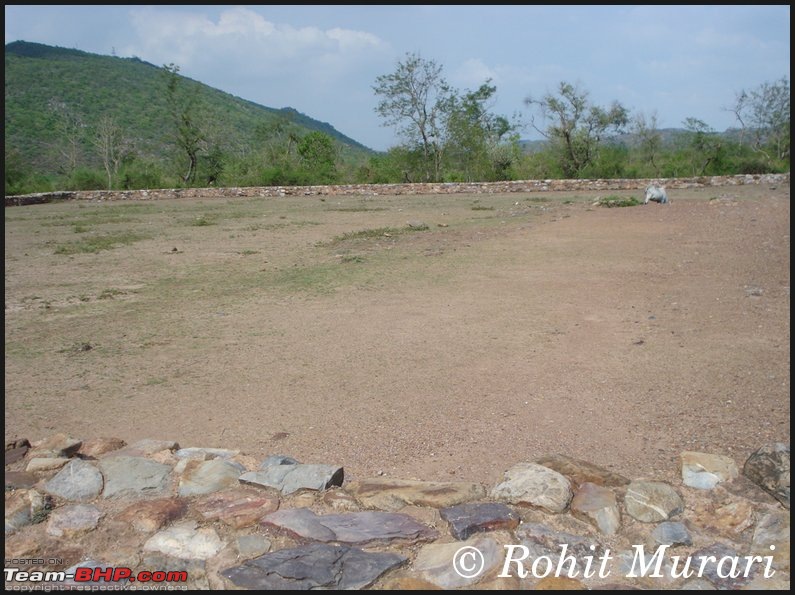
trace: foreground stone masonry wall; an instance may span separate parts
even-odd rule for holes
[[[649,478],[627,478],[587,462],[556,454],[506,467],[503,479],[496,487],[467,482],[405,480],[383,476],[350,481],[339,464],[302,463],[282,454],[259,459],[227,448],[182,448],[174,441],[146,439],[129,445],[114,437],[81,441],[59,433],[32,444],[24,438],[6,444],[5,547],[6,589],[32,585],[23,580],[44,571],[78,572],[74,581],[51,578],[53,587],[109,587],[92,569],[115,572],[131,588],[139,572],[172,572],[169,589],[460,589],[790,589],[790,446],[779,442],[761,447],[740,465],[730,457],[714,453],[682,452],[678,463],[682,482],[667,483]]]
[[[446,194],[467,193],[484,194],[555,191],[596,191],[641,190],[651,183],[661,185],[669,189],[679,189],[757,184],[789,184],[789,173],[783,174],[738,175],[684,178],[566,180],[541,180],[467,183],[360,184],[354,185],[250,187],[162,189],[119,191],[69,191],[42,193],[5,197],[6,206],[16,206],[49,202],[56,200],[107,200],[152,200],[172,198],[282,197],[289,196],[334,196],[351,195],[358,196]]]

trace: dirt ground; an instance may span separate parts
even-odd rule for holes
[[[463,479],[494,485],[513,464],[556,452],[587,460],[633,478],[674,479],[681,451],[698,450],[731,456],[740,464],[762,444],[790,441],[790,201],[789,185],[670,190],[671,204],[616,208],[593,206],[597,193],[339,197],[52,204],[5,208],[5,438],[37,440],[59,431],[83,439],[103,436],[172,439],[181,445],[235,448],[252,455],[287,454],[307,463],[343,464],[347,480],[376,475],[431,480]]]

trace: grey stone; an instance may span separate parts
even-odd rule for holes
[[[260,522],[265,527],[270,527],[287,532],[301,538],[324,542],[336,542],[354,544],[362,544],[376,542],[389,542],[393,540],[404,540],[412,542],[432,540],[439,536],[437,531],[415,520],[406,514],[368,511],[325,515],[317,515],[308,508],[280,510],[267,515]]]
[[[466,503],[439,510],[441,518],[449,523],[451,533],[457,540],[466,540],[475,533],[501,529],[511,530],[517,527],[521,519],[518,514],[509,507],[501,503]]]
[[[204,460],[209,460],[217,458],[225,459],[229,459],[239,454],[240,450],[234,450],[218,448],[194,447],[187,448],[181,448],[174,453],[175,457],[182,459],[182,458]]]
[[[103,475],[92,463],[78,459],[74,459],[65,466],[53,477],[45,483],[44,488],[46,492],[69,501],[89,501],[97,497],[103,489]]]
[[[105,486],[102,494],[104,498],[123,497],[158,497],[166,494],[171,486],[171,467],[142,457],[132,456],[113,456],[101,459],[99,464],[105,479]]]
[[[237,538],[236,545],[239,557],[244,559],[248,559],[260,556],[268,552],[271,547],[271,541],[263,536],[257,535],[242,535]]]
[[[566,477],[557,472],[543,466],[532,463],[520,463],[510,468],[504,475],[505,479],[493,489],[491,494],[493,498],[513,504],[533,506],[552,513],[560,513],[565,511],[572,497],[571,483]]]
[[[627,512],[630,516],[639,521],[648,523],[664,521],[669,519],[673,516],[682,512],[684,508],[684,504],[680,496],[669,484],[662,482],[634,481],[628,487],[624,499]]]
[[[661,523],[652,531],[651,536],[654,541],[657,545],[667,545],[671,546],[682,545],[692,545],[692,538],[688,529],[683,523],[667,521]]]
[[[407,558],[395,553],[365,552],[359,549],[341,545],[311,544],[306,546],[276,551],[245,562],[238,566],[223,570],[221,574],[238,587],[256,590],[299,590],[320,589],[349,590],[366,588],[378,579],[383,573],[404,563]]]
[[[341,486],[344,479],[344,468],[327,465],[303,464],[272,464],[259,471],[243,473],[239,478],[239,482],[251,485],[256,485],[278,489],[285,494],[290,494],[300,489],[324,490],[333,486]]]

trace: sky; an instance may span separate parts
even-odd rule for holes
[[[446,81],[461,92],[475,89],[488,80],[497,88],[492,112],[525,122],[521,138],[540,139],[530,122],[544,129],[544,121],[524,100],[554,94],[562,81],[577,85],[594,105],[606,107],[617,100],[634,115],[655,116],[658,128],[682,128],[685,118],[697,118],[718,132],[738,125],[731,109],[739,92],[790,77],[790,5],[700,6],[627,5],[586,6],[444,5],[295,6],[291,5],[122,5],[92,6],[5,5],[5,43],[24,40],[100,54],[139,58],[156,65],[177,64],[183,75],[249,101],[273,108],[291,107],[315,119],[331,124],[340,132],[380,152],[401,143],[395,127],[385,125],[375,111],[379,98],[373,90],[378,76],[392,74],[410,52],[440,65]]]

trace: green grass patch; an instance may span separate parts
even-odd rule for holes
[[[473,205],[470,210],[477,211],[491,211],[495,210],[495,207],[491,206],[479,205]]]
[[[120,295],[124,295],[126,292],[116,289],[105,289],[98,295],[98,299],[102,300],[107,299],[112,299],[116,296]]]
[[[361,256],[357,255],[343,255],[341,258],[341,263],[363,263],[365,259]]]
[[[628,197],[628,198],[612,195],[610,196],[602,197],[597,201],[598,206],[603,206],[608,208],[625,207],[630,207],[642,204],[641,201],[633,197]]]
[[[351,206],[349,207],[337,207],[327,208],[326,211],[347,212],[366,212],[385,211],[388,209],[385,207],[378,207],[356,206]]]
[[[331,242],[332,245],[348,241],[355,240],[381,238],[388,238],[414,232],[427,231],[429,226],[423,223],[415,223],[400,227],[386,227],[374,228],[345,233],[334,237]]]
[[[84,253],[95,253],[105,250],[109,250],[120,246],[127,245],[149,238],[147,235],[130,232],[122,232],[115,234],[107,234],[96,236],[87,237],[80,240],[59,245],[55,250],[54,254],[64,255],[68,255]]]
[[[198,227],[209,226],[215,225],[216,223],[215,219],[206,215],[200,215],[192,220],[189,225]]]

